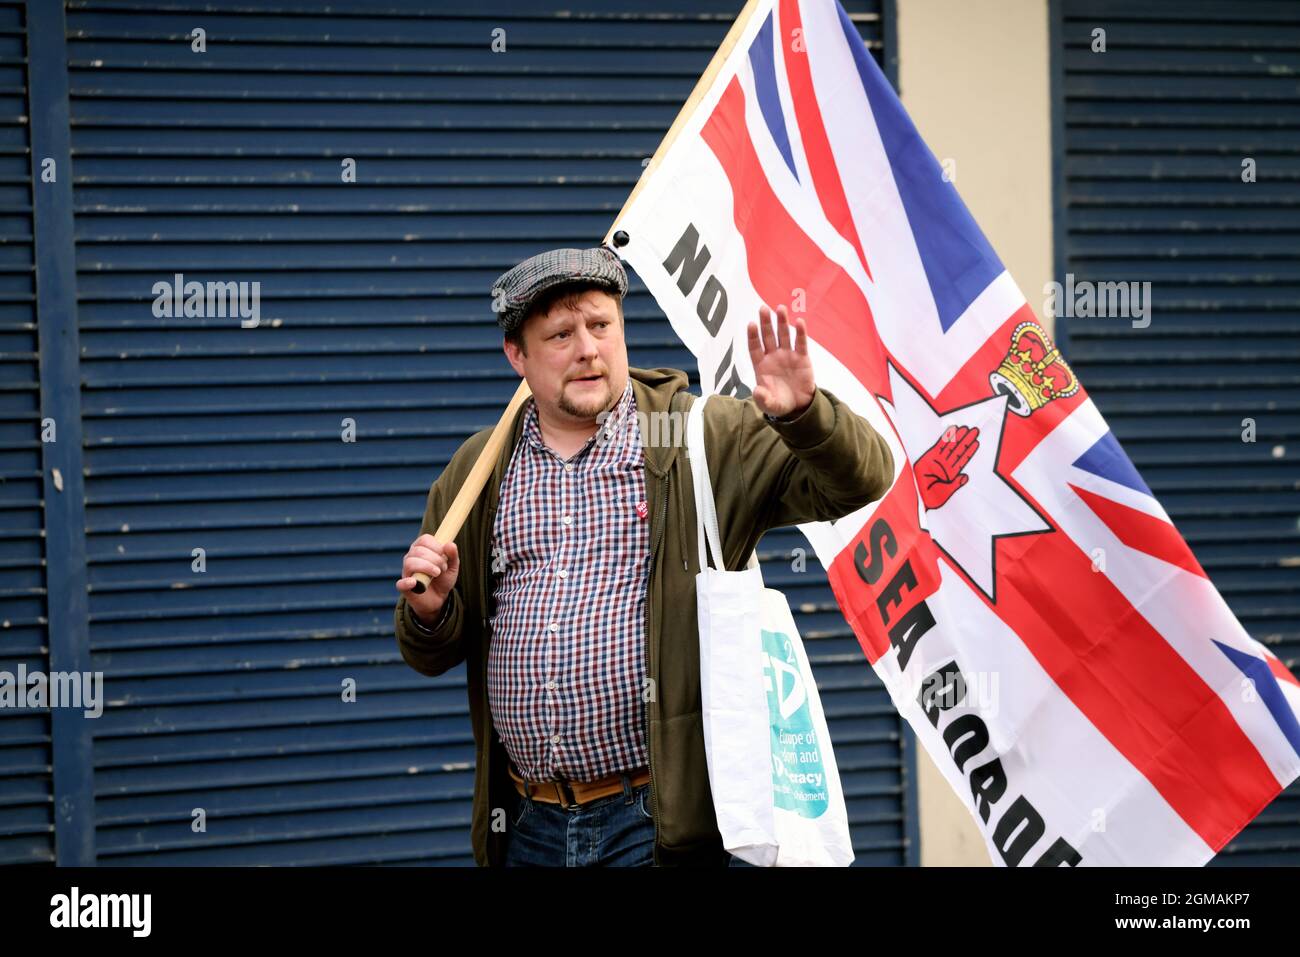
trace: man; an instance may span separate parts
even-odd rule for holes
[[[713,809],[702,733],[695,575],[699,572],[690,464],[680,442],[685,428],[641,431],[637,421],[682,422],[692,399],[680,370],[628,368],[622,307],[628,279],[616,254],[601,248],[551,250],[524,261],[501,276],[493,289],[506,358],[532,389],[481,496],[452,542],[432,537],[491,433],[485,428],[461,445],[430,490],[420,535],[404,556],[394,626],[403,659],[421,674],[439,675],[464,661],[477,756],[471,838],[479,865],[727,864]],[[879,498],[893,481],[893,460],[885,440],[834,396],[815,386],[802,318],[792,331],[783,306],[772,330],[766,307],[747,332],[756,382],[752,398],[716,397],[706,406],[705,437],[727,569],[742,569],[763,532],[773,527],[841,517]],[[428,588],[416,595],[416,572],[432,576]]]

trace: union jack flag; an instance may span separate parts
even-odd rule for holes
[[[835,0],[769,0],[749,4],[607,236],[644,282],[696,358],[705,390],[746,396],[753,380],[744,337],[761,304],[784,304],[806,319],[816,379],[891,440],[898,475],[884,499],[839,521],[802,526],[871,665],[980,828],[994,862],[1010,865],[1197,865],[1205,863],[1300,773],[1300,684],[1274,655],[1245,632],[1133,465],[929,151],[847,15]]]

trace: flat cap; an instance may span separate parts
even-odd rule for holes
[[[626,272],[618,256],[607,247],[600,246],[587,249],[563,248],[549,250],[524,260],[500,276],[492,286],[493,308],[503,332],[510,333],[522,323],[534,301],[545,292],[557,286],[578,283],[605,289],[621,298],[627,292],[628,284]]]

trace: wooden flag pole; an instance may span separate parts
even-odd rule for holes
[[[722,42],[662,140],[607,233],[604,244],[609,245],[623,215],[632,204],[643,186],[650,178],[713,83],[723,64],[739,40],[746,26],[761,0],[747,0]]]
[[[461,488],[434,535],[436,542],[445,543],[454,539],[487,482],[520,407],[532,394],[526,380],[521,380],[519,387],[507,406]],[[695,87],[675,119],[606,235],[605,244],[609,245],[610,239],[623,215],[654,171],[712,84],[726,59],[738,41],[760,0],[747,0]],[[423,593],[431,580],[427,574],[416,572],[414,594]]]
[[[521,379],[519,386],[492,432],[434,535],[435,541],[445,543],[454,539],[486,484],[514,422],[515,415],[523,404],[532,394],[526,379]],[[428,575],[418,572],[414,575],[416,582],[413,591],[417,594],[422,594],[431,580]]]

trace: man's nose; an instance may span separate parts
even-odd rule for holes
[[[579,357],[594,357],[598,354],[597,345],[597,341],[594,335],[585,327],[580,327],[575,338],[577,343]]]

